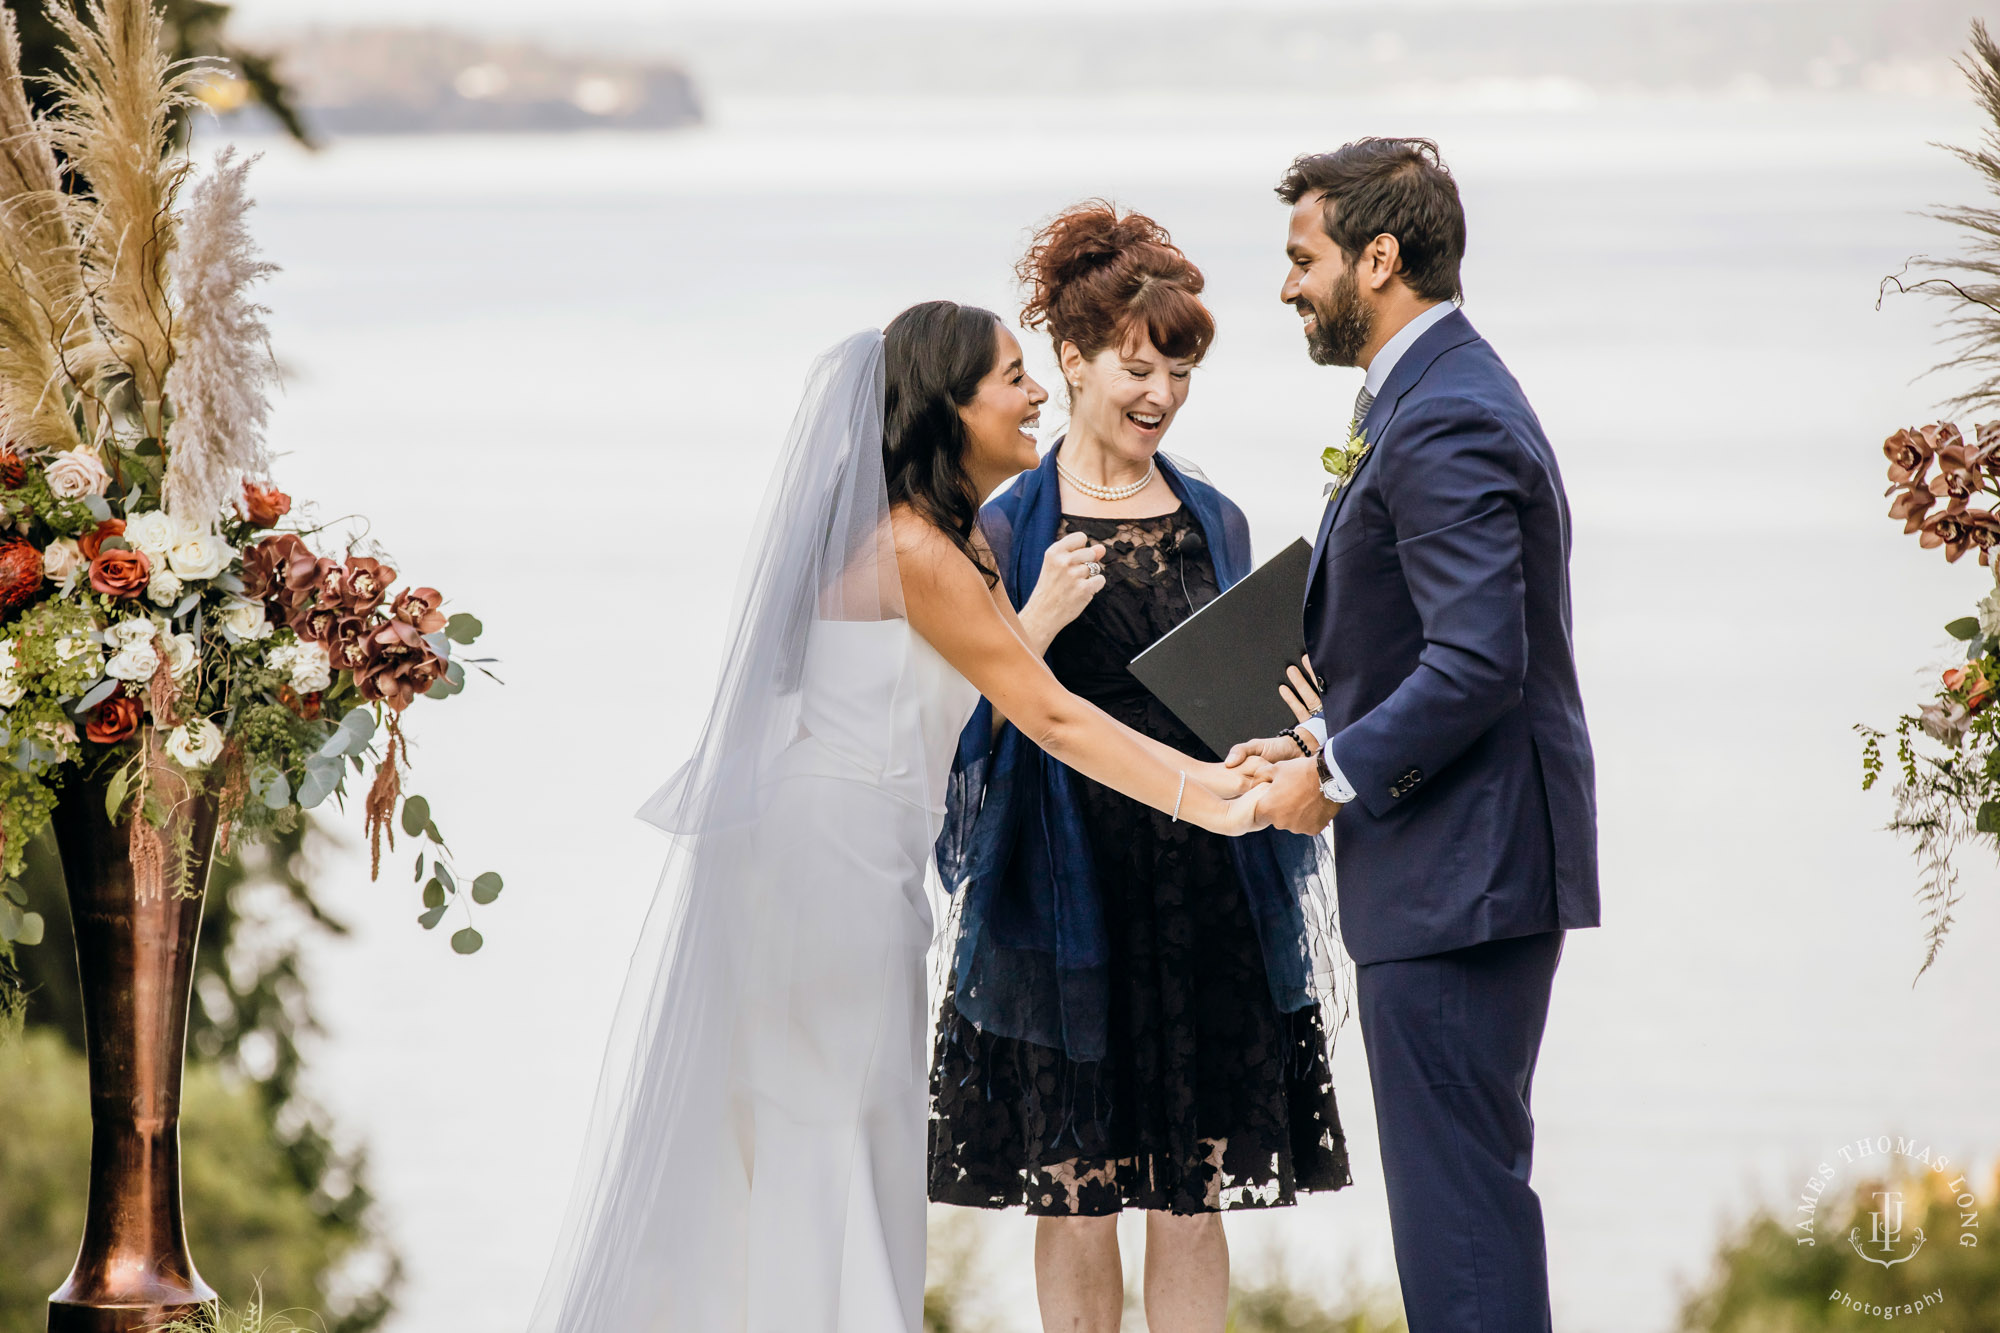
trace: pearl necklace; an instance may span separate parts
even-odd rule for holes
[[[1156,460],[1150,460],[1146,473],[1136,482],[1117,487],[1098,486],[1079,477],[1063,465],[1058,454],[1055,465],[1061,477],[1089,497],[1101,501],[1121,501],[1136,495],[1150,484],[1156,470]]]

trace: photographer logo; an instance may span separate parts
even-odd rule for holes
[[[1966,1175],[1926,1143],[1899,1136],[1882,1135],[1851,1140],[1819,1164],[1799,1194],[1792,1224],[1795,1242],[1802,1247],[1843,1243],[1867,1266],[1851,1270],[1828,1295],[1828,1301],[1865,1316],[1887,1320],[1924,1314],[1943,1306],[1947,1294],[1942,1286],[1928,1287],[1922,1271],[1939,1271],[1928,1263],[1904,1270],[1928,1246],[1943,1244],[1975,1249],[1979,1242],[1979,1200]],[[1844,1230],[1834,1216],[1822,1216],[1822,1205],[1845,1175],[1851,1178],[1848,1188],[1859,1191]]]

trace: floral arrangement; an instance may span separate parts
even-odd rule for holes
[[[452,946],[467,954],[481,945],[468,902],[490,903],[502,887],[497,874],[462,881],[423,797],[402,794],[409,758],[402,718],[418,696],[441,700],[461,691],[479,620],[450,613],[436,588],[403,583],[380,549],[332,541],[327,528],[304,522],[272,480],[264,436],[272,362],[262,308],[248,294],[273,269],[258,258],[246,224],[248,162],[225,151],[203,175],[169,145],[170,122],[200,72],[163,56],[159,18],[147,0],[88,0],[80,14],[51,5],[71,52],[56,116],[36,119],[24,94],[13,13],[0,10],[0,954],[42,934],[13,878],[58,801],[85,792],[128,830],[135,877],[147,866],[176,891],[187,891],[187,836],[189,803],[214,802],[222,844],[293,826],[309,810],[367,780],[362,802],[375,874],[398,829],[423,843],[416,865],[428,930],[456,903],[469,917]]]
[[[1918,976],[1935,963],[1960,898],[1955,856],[1975,840],[2000,850],[2000,711],[1990,707],[2000,680],[2000,587],[1989,589],[1968,614],[1943,627],[1949,637],[1964,644],[1963,659],[1943,669],[1929,701],[1897,720],[1892,757],[1884,753],[1887,734],[1861,725],[1864,790],[1893,775],[1891,830],[1911,841],[1922,871],[1918,895],[1926,917],[1926,951]],[[2000,579],[2000,420],[1974,426],[1969,440],[1957,424],[1945,421],[1896,431],[1884,443],[1892,520],[1954,564],[1971,552]],[[1883,279],[1882,291],[1920,292],[1950,303],[1945,327],[1954,352],[1939,367],[1969,386],[1949,402],[1948,410],[1982,415],[2000,408],[2000,207],[1967,206],[1936,209],[1931,216],[1957,227],[1968,251],[1956,259],[1911,261],[1931,275],[1906,283],[1900,274]],[[1959,63],[1988,122],[1982,146],[1948,150],[1978,175],[1990,193],[2000,197],[2000,51],[1982,22],[1972,22],[1969,54]]]
[[[1951,912],[1958,899],[1954,852],[1975,836],[2000,837],[2000,710],[1987,709],[2000,685],[2000,585],[1976,602],[1974,613],[1945,625],[1946,634],[1966,644],[1964,660],[1943,670],[1931,701],[1899,719],[1895,731],[1895,811],[1890,828],[1912,839],[1925,875],[1920,894],[1928,920],[1927,970],[1952,922]],[[1975,550],[1980,564],[1994,568],[1994,551],[2000,547],[2000,518],[1991,505],[2000,499],[2000,421],[1978,425],[1969,443],[1955,424],[1943,423],[1899,430],[1884,442],[1892,500],[1889,513],[1927,549],[1941,549],[1950,563]],[[1887,770],[1883,732],[1863,725],[1863,790],[1873,788]]]

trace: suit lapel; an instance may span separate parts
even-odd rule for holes
[[[1341,508],[1385,439],[1402,399],[1421,379],[1432,363],[1445,352],[1475,340],[1479,337],[1462,312],[1454,311],[1429,328],[1399,359],[1361,424],[1362,436],[1370,445],[1344,484],[1328,500],[1316,538],[1309,569],[1307,598],[1309,602],[1330,535]]]

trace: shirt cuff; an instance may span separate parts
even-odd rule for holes
[[[1345,777],[1331,753],[1323,747],[1320,753],[1326,776],[1321,784],[1321,791],[1326,800],[1344,805],[1354,801],[1359,793]]]
[[[1323,716],[1316,714],[1299,724],[1298,730],[1309,733],[1314,737],[1318,748],[1323,748],[1327,739],[1326,726]]]

